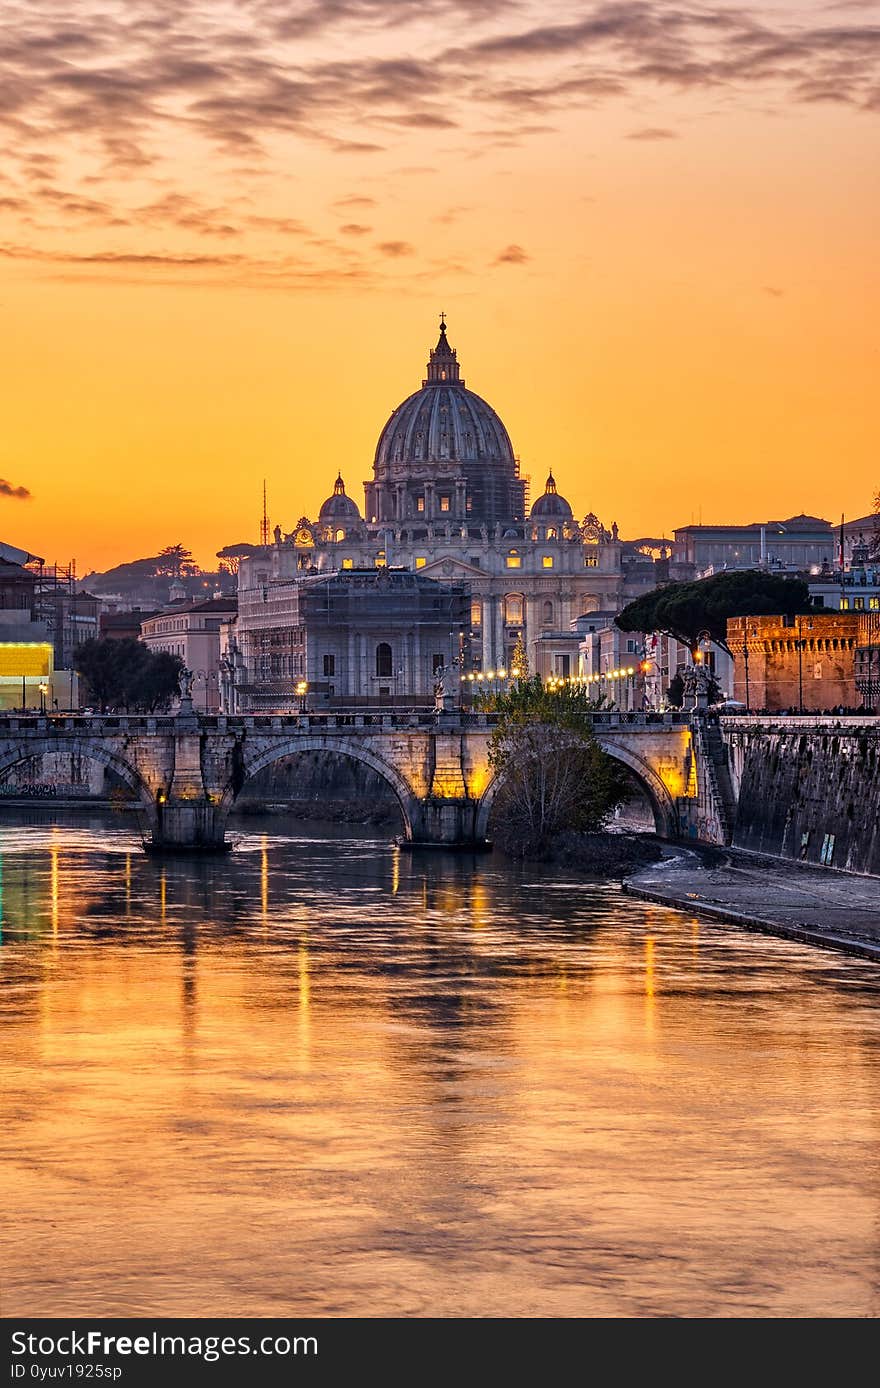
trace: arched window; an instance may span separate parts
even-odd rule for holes
[[[554,614],[553,603],[548,600],[543,603],[543,622],[545,625],[553,623]]]
[[[505,620],[508,625],[517,625],[522,623],[523,619],[523,599],[520,594],[508,595],[505,599]]]
[[[341,542],[345,540],[345,533],[344,529],[336,529],[334,538],[336,542]]]
[[[376,673],[377,677],[390,677],[392,674],[392,649],[390,644],[384,642],[377,645],[376,652]]]

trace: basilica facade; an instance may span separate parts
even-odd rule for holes
[[[288,534],[276,525],[273,541],[240,561],[239,613],[228,656],[230,698],[237,711],[295,708],[294,684],[305,682],[318,693],[323,669],[321,651],[315,646],[315,669],[294,660],[289,634],[296,608],[296,585],[321,575],[408,570],[436,583],[440,610],[445,610],[444,589],[468,593],[463,628],[455,634],[463,672],[509,669],[514,649],[522,642],[530,671],[544,676],[577,674],[578,619],[591,612],[615,613],[629,597],[616,524],[607,530],[593,514],[578,522],[549,468],[544,488],[529,506],[528,487],[502,419],[483,398],[465,386],[456,351],[449,343],[444,320],[420,387],[394,409],[379,436],[370,479],[364,485],[363,511],[346,487],[341,469],[316,518],[303,517]],[[409,612],[398,602],[388,604],[388,631],[370,630],[369,640],[393,648],[392,668],[412,671],[398,691],[403,700],[424,688],[429,673],[413,667],[411,652],[418,647],[419,603]],[[335,678],[336,701],[356,691],[353,671],[347,679]],[[429,661],[437,655],[422,643]]]

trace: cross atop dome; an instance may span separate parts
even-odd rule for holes
[[[422,385],[437,384],[464,384],[460,377],[456,350],[450,347],[446,334],[446,314],[441,310],[440,317],[440,332],[437,345],[430,353],[426,377]]]

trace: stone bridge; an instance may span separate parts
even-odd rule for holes
[[[156,851],[224,848],[227,818],[246,782],[273,761],[299,753],[323,751],[364,763],[387,781],[399,801],[406,842],[449,846],[478,845],[486,842],[491,804],[498,787],[487,758],[494,716],[474,713],[334,713],[285,716],[202,716],[185,709],[179,716],[0,716],[0,780],[19,762],[48,753],[76,753],[109,768],[138,797],[146,827],[147,847]],[[697,822],[710,835],[714,821],[704,801],[711,784],[698,772],[699,742],[688,714],[632,714],[600,712],[593,716],[594,731],[604,749],[628,768],[650,801],[658,832],[669,838],[694,833]]]

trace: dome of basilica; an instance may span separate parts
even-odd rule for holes
[[[426,375],[420,390],[405,399],[393,412],[379,437],[373,469],[380,475],[394,465],[429,463],[496,463],[513,471],[515,464],[513,449],[507,430],[498,415],[484,399],[467,388],[460,377],[456,351],[447,342],[446,325],[442,322],[437,346],[431,352]]]
[[[572,509],[568,501],[558,493],[552,471],[548,476],[545,487],[545,492],[535,500],[530,511],[530,518],[535,519],[548,518],[571,519],[573,515]]]
[[[355,501],[347,496],[343,479],[340,473],[337,477],[332,495],[323,502],[319,514],[319,522],[326,522],[343,520],[354,521],[361,521],[360,511]]]

